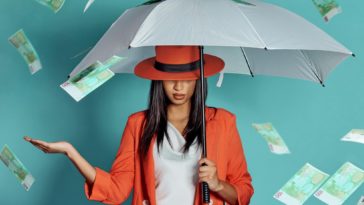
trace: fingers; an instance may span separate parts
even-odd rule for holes
[[[199,176],[199,178],[203,178],[207,177],[208,178],[212,178],[211,174],[209,173],[205,173],[207,172],[201,173],[200,171]]]
[[[33,146],[34,146],[42,151],[46,153],[48,153],[48,148],[43,145],[39,144],[33,144],[32,142]]]
[[[208,166],[215,166],[215,163],[212,161],[206,158],[202,158],[199,162],[199,165],[202,166],[204,165],[202,164],[206,164]]]
[[[28,136],[24,136],[23,139],[29,142],[31,141],[31,138]]]
[[[49,152],[48,149],[40,145],[35,145],[36,147],[45,153],[48,153]]]
[[[199,166],[199,171],[202,172],[206,172],[206,171],[210,172],[214,172],[216,169],[216,165],[213,161],[209,160],[206,158],[202,158],[199,162],[200,168]]]
[[[40,140],[33,139],[32,138],[31,143],[35,144],[39,144],[45,146],[49,147],[48,146],[50,145],[48,143]]]
[[[199,168],[199,172],[210,172],[214,170],[214,168],[212,167],[206,166],[202,166]]]
[[[24,139],[25,140],[31,143],[31,144],[39,149],[45,153],[49,153],[49,143],[39,140],[33,139],[28,136],[25,136]]]
[[[46,142],[41,140],[33,139],[27,136],[25,136],[24,139],[25,140],[33,144],[34,145],[42,145],[46,147],[50,146],[48,145],[50,144]]]
[[[209,160],[206,158],[202,158],[199,162],[200,167],[199,168],[199,181],[207,182],[212,179],[213,179],[216,174],[217,174],[217,170],[216,165],[213,161]]]
[[[201,166],[199,169],[199,173],[198,173],[200,178],[203,177],[209,177],[207,178],[212,179],[216,174],[217,176],[217,168],[215,167]]]
[[[200,179],[199,177],[199,182],[204,182],[209,183],[212,178],[213,177],[201,177]]]

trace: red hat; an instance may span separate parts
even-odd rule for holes
[[[155,46],[156,57],[147,58],[143,60],[136,65],[134,71],[137,76],[148,79],[153,80],[192,80],[199,79],[200,75],[199,63],[200,57],[200,52],[198,46]],[[204,76],[207,77],[211,76],[219,72],[223,69],[224,65],[224,61],[219,57],[207,54],[204,54]]]

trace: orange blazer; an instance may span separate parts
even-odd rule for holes
[[[96,177],[93,186],[84,185],[86,195],[89,200],[95,200],[107,204],[122,204],[129,196],[133,187],[134,189],[132,201],[132,205],[156,205],[154,168],[153,153],[153,146],[149,147],[147,155],[145,159],[141,159],[137,151],[141,132],[142,123],[145,117],[144,111],[140,111],[129,116],[122,137],[121,142],[111,169],[108,173],[96,166]],[[219,179],[226,181],[233,185],[237,192],[239,205],[248,205],[254,191],[251,182],[251,177],[247,169],[247,165],[240,137],[237,128],[235,115],[224,109],[221,108],[205,107],[206,125],[206,134],[207,158],[216,163]],[[225,204],[223,200],[218,194],[210,191],[210,205],[221,205]],[[200,185],[197,183],[195,192],[194,205],[202,205],[200,189]],[[150,144],[153,145],[156,139],[155,136]]]

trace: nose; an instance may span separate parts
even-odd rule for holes
[[[182,90],[183,88],[183,82],[181,80],[178,80],[174,81],[174,89],[178,91]]]

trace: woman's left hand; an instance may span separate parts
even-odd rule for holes
[[[218,178],[217,170],[216,165],[213,161],[209,160],[206,158],[202,158],[199,162],[199,182],[206,182],[208,185],[210,190],[215,192],[219,191],[223,189],[223,186],[221,182]],[[207,165],[202,165],[205,163]]]

